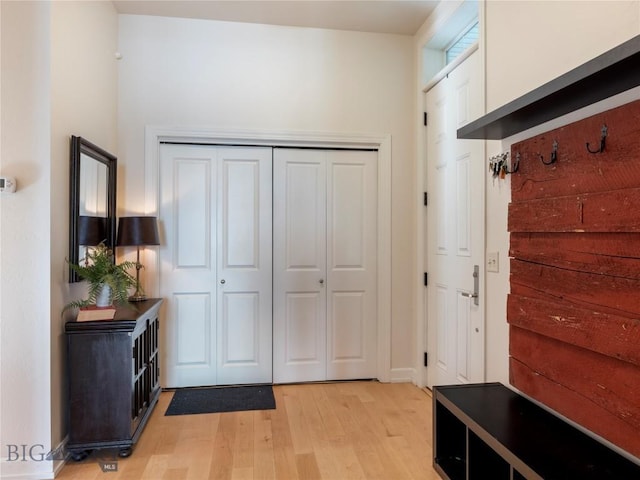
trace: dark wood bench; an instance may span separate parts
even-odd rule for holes
[[[570,480],[604,479],[627,480],[640,479],[640,466],[500,383],[477,384],[433,387],[434,441],[434,468],[445,479],[458,480],[489,479],[494,480],[547,479]]]

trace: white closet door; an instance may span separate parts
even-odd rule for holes
[[[377,152],[274,149],[274,382],[284,382],[366,378],[373,378],[376,374],[376,262]]]
[[[236,148],[218,148],[219,175],[218,180],[218,298],[217,331],[218,384],[257,383],[271,383],[272,378],[272,148]]]
[[[326,165],[324,152],[312,150],[274,149],[274,383],[326,380],[326,292]]]
[[[165,386],[176,387],[245,383],[271,383],[272,316],[271,211],[271,148],[230,148],[189,145],[163,145],[161,149],[160,174],[160,205],[159,218],[166,238],[160,248],[160,293],[166,300],[166,345]]]
[[[327,273],[327,344],[328,348],[327,379],[376,378],[377,341],[377,294],[377,226],[377,175],[376,152],[364,151],[328,151],[326,155],[327,165],[327,254],[328,258]]]
[[[165,387],[179,387],[211,385],[216,383],[216,315],[217,305],[216,264],[217,260],[215,247],[217,221],[216,217],[217,153],[212,147],[176,145],[162,145],[160,153],[159,221],[164,237],[159,248],[160,266],[160,294],[165,300],[165,339],[166,364],[163,370]]]

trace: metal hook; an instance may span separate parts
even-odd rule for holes
[[[541,162],[545,165],[550,165],[556,162],[557,161],[557,157],[558,143],[555,139],[553,143],[553,148],[550,159],[547,163],[545,160],[543,155],[539,155],[540,157]]]
[[[520,154],[519,151],[516,155],[516,158],[513,164],[512,169],[510,173],[515,173],[517,172],[519,168],[520,158]]]
[[[600,147],[598,150],[591,150],[589,147],[589,142],[586,143],[586,147],[588,152],[592,154],[602,153],[605,149],[606,143],[606,139],[608,131],[607,126],[603,125],[601,130]]]

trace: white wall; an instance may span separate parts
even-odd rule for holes
[[[120,64],[119,111],[119,154],[125,165],[120,190],[119,205],[122,213],[138,213],[144,210],[144,125],[167,126],[192,126],[282,132],[316,132],[392,134],[392,367],[403,374],[414,365],[415,351],[405,346],[414,344],[414,305],[412,280],[414,239],[414,157],[413,92],[414,88],[412,38],[404,36],[169,18],[122,15],[120,19],[120,48],[123,58]]]
[[[1,478],[52,478],[54,471],[61,464],[41,458],[58,446],[66,435],[63,321],[60,315],[63,304],[85,292],[79,286],[69,287],[65,260],[68,251],[69,139],[70,134],[81,135],[106,148],[116,152],[117,67],[113,56],[117,43],[117,16],[111,2],[1,2],[1,98],[2,104],[0,160],[1,174],[17,177],[18,193],[0,196],[0,345],[1,353],[0,392]],[[20,460],[9,454],[9,444],[26,446],[27,458],[22,462],[22,446],[18,451]]]
[[[0,166],[2,175],[13,176],[17,181],[17,193],[0,197],[0,351],[0,417],[1,447],[0,474],[4,477],[32,474],[32,478],[46,478],[53,471],[51,462],[18,459],[9,455],[9,445],[27,444],[27,454],[32,447],[36,459],[50,448],[51,432],[50,392],[50,287],[49,282],[51,255],[48,247],[50,238],[50,212],[49,199],[51,190],[50,143],[50,47],[50,6],[43,2],[1,2],[1,128]]]
[[[599,55],[638,34],[640,14],[639,2],[635,0],[555,0],[550,2],[530,1],[502,1],[490,0],[485,2],[486,61],[487,81],[487,110],[491,111]]]

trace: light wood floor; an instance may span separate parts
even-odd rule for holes
[[[81,462],[69,461],[56,478],[64,480],[180,479],[261,479],[308,480],[379,479],[383,480],[440,479],[432,468],[432,401],[429,393],[410,384],[383,384],[376,382],[334,383],[274,386],[277,409],[260,411],[176,416],[163,416],[174,393],[164,391],[131,457],[117,460],[117,472],[102,472],[97,458],[92,456]]]

